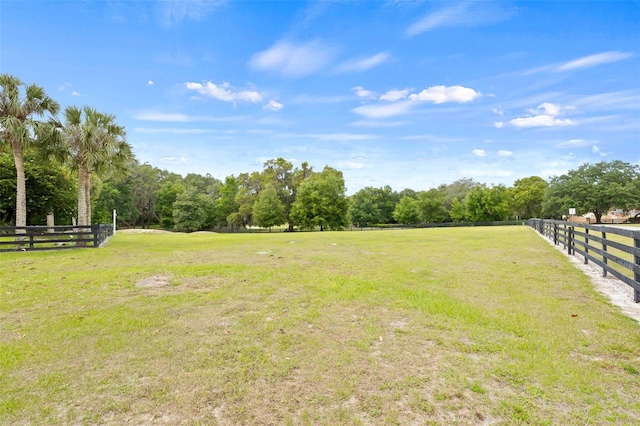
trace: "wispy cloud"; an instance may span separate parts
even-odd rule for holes
[[[326,142],[331,141],[340,142],[359,141],[376,139],[380,138],[380,135],[356,133],[315,133],[309,134],[289,133],[278,134],[278,137],[290,139],[291,138],[299,138],[314,139],[318,141]]]
[[[619,52],[613,51],[611,52],[606,52],[583,57],[572,61],[567,62],[558,66],[554,71],[559,72],[567,71],[584,68],[587,68],[599,65],[620,61],[631,57],[633,54],[629,52]]]
[[[372,91],[364,89],[362,86],[357,86],[352,88],[352,90],[356,95],[357,96],[361,98],[371,98],[375,96],[375,93]]]
[[[337,67],[337,72],[358,72],[365,71],[380,65],[387,61],[390,56],[388,52],[382,52],[372,56],[360,59],[346,61]]]
[[[609,51],[582,57],[568,61],[546,65],[525,71],[521,74],[528,75],[543,72],[550,72],[557,73],[583,69],[616,62],[624,60],[632,57],[635,55],[631,52]]]
[[[222,117],[212,116],[190,115],[179,113],[166,113],[158,111],[146,110],[148,111],[140,111],[133,114],[132,116],[135,120],[161,122],[230,122],[242,120],[245,117],[237,116]]]
[[[255,103],[262,103],[262,96],[256,91],[235,91],[230,84],[225,82],[220,85],[208,81],[203,83],[187,82],[184,86],[189,90],[195,91],[204,97],[232,103],[244,102]]]
[[[412,101],[407,100],[399,102],[359,106],[351,110],[352,112],[370,119],[378,119],[391,117],[406,114],[411,110],[414,104]]]
[[[399,100],[406,99],[409,93],[409,89],[405,89],[403,90],[390,90],[381,96],[380,96],[379,100],[384,101],[394,102]]]
[[[201,134],[212,133],[213,131],[209,129],[197,128],[133,128],[134,132],[138,133],[147,134]]]
[[[225,0],[164,0],[157,3],[159,6],[160,22],[162,26],[169,27],[180,24],[185,20],[191,20],[198,21],[203,19],[219,7],[228,2]]]
[[[359,120],[350,124],[357,127],[395,127],[404,126],[408,124],[406,121],[394,121],[372,120]]]
[[[499,150],[497,153],[498,156],[505,157],[509,157],[513,156],[513,152],[508,150]]]
[[[166,164],[179,165],[189,164],[190,163],[187,159],[186,157],[164,157],[159,159],[159,161]]]
[[[407,36],[411,37],[442,27],[462,26],[467,27],[474,27],[494,24],[508,19],[515,14],[514,10],[505,7],[503,3],[484,1],[480,2],[470,1],[464,1],[454,4],[449,4],[444,7],[426,15],[407,28],[405,32]]]
[[[314,73],[324,68],[332,61],[335,54],[335,49],[317,40],[304,43],[296,43],[284,40],[280,40],[272,46],[264,51],[258,53],[253,56],[250,61],[250,65],[256,69],[275,73],[287,78],[300,78]]]
[[[564,141],[560,142],[555,146],[558,148],[572,148],[583,147],[591,145],[593,143],[583,139],[571,139]]]
[[[484,150],[480,149],[476,149],[472,150],[472,152],[473,154],[479,157],[485,157],[487,154],[488,153]]]
[[[283,104],[275,100],[270,100],[267,104],[263,106],[263,109],[276,112],[281,110],[284,106]]]

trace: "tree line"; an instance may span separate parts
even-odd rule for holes
[[[90,107],[68,106],[59,117],[60,106],[37,85],[27,85],[13,76],[1,74],[0,82],[0,224],[44,224],[48,213],[54,213],[58,223],[70,223],[74,217],[79,225],[110,221],[113,209],[117,211],[120,225],[127,227],[158,227],[186,232],[227,228],[232,230],[250,226],[268,228],[285,225],[287,230],[302,229],[339,229],[351,225],[363,227],[375,225],[497,221],[535,217],[560,218],[567,214],[569,208],[576,208],[578,214],[593,212],[598,222],[609,209],[640,209],[640,170],[638,166],[617,160],[584,165],[563,175],[546,179],[536,176],[519,179],[510,187],[503,185],[489,185],[466,178],[425,191],[406,189],[398,192],[388,186],[364,188],[348,197],[342,172],[328,166],[317,172],[305,161],[299,168],[281,157],[264,162],[262,170],[228,176],[222,181],[210,175],[190,174],[183,176],[137,161],[127,141],[125,129],[117,124],[115,116],[97,111]]]

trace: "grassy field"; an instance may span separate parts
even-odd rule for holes
[[[591,282],[561,254],[527,227],[477,227],[402,231],[248,234],[118,234],[104,248],[36,253],[5,253],[0,255],[0,424],[327,424],[638,424],[640,420],[640,325],[622,314],[593,289]]]

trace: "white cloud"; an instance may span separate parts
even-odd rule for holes
[[[283,104],[278,102],[275,100],[270,100],[263,108],[263,109],[271,111],[280,111],[283,107],[284,106]]]
[[[528,75],[543,72],[552,72],[556,73],[588,68],[609,63],[617,62],[634,56],[634,54],[630,52],[609,51],[586,56],[580,58],[565,62],[546,65],[525,71],[521,74]]]
[[[340,72],[354,72],[365,71],[375,67],[387,61],[390,55],[386,52],[383,52],[366,58],[355,60],[348,61],[338,66],[337,70]]]
[[[393,90],[387,91],[384,95],[380,96],[379,100],[384,101],[394,102],[399,100],[406,99],[409,93],[409,89],[406,89],[402,90]]]
[[[471,101],[482,95],[472,89],[459,86],[433,86],[418,93],[409,95],[409,90],[391,90],[380,96],[379,100],[384,102],[376,104],[362,106],[352,109],[352,112],[370,119],[377,119],[391,117],[409,113],[419,102],[428,101],[438,104],[452,102],[465,103]]]
[[[221,86],[211,82],[205,82],[204,84],[191,82],[186,82],[185,87],[189,90],[193,90],[205,97],[216,99],[223,101],[232,103],[241,102],[262,103],[262,96],[256,91],[241,91],[237,92],[232,89],[229,83],[223,83]]]
[[[454,4],[444,3],[448,5],[427,15],[409,27],[405,32],[407,36],[411,37],[437,28],[451,26],[463,26],[472,27],[493,24],[507,19],[513,15],[513,11],[505,9],[501,3],[495,2],[474,2],[465,1]]]
[[[620,61],[633,56],[633,54],[629,52],[624,52],[610,51],[579,58],[565,63],[558,66],[554,69],[554,72],[561,72],[584,68],[587,68],[599,65]]]
[[[569,139],[571,140],[564,141],[557,144],[556,145],[557,148],[569,148],[582,147],[591,145],[591,142],[588,141],[583,139]]]
[[[479,157],[485,157],[487,154],[485,150],[479,149],[475,149],[471,152],[475,155]]]
[[[497,115],[502,115],[500,116],[504,115],[504,111],[502,109],[498,108],[494,108],[493,107],[492,112]]]
[[[266,50],[255,54],[250,61],[250,65],[255,69],[277,73],[285,77],[297,78],[306,76],[315,73],[329,64],[333,58],[334,54],[334,50],[318,41],[314,41],[296,44],[288,41],[281,40]]]
[[[518,118],[510,120],[510,124],[516,127],[524,128],[537,127],[571,126],[576,124],[575,122],[569,119],[559,119],[552,116],[546,115],[540,115],[536,116],[522,118]]]
[[[512,151],[504,150],[499,150],[497,153],[498,156],[505,157],[509,157],[513,155],[513,153]]]
[[[543,127],[570,126],[577,125],[573,120],[558,118],[564,110],[574,109],[571,107],[563,107],[559,105],[545,102],[538,106],[535,110],[530,110],[531,116],[513,119],[508,122],[512,125],[520,128]]]
[[[80,93],[76,91],[72,91],[71,94],[71,96],[81,96],[81,94]]]
[[[460,86],[444,86],[441,85],[437,86],[433,86],[426,89],[417,94],[410,95],[409,98],[414,101],[430,101],[436,104],[451,102],[464,103],[472,101],[482,95],[473,89]]]
[[[540,105],[539,105],[537,109],[539,110],[543,110],[546,115],[556,116],[560,114],[562,107],[559,105],[546,102],[545,102]]]
[[[352,109],[352,112],[370,119],[377,119],[391,117],[405,114],[410,111],[414,102],[408,101],[395,102],[397,103],[369,105],[362,106]]]
[[[370,98],[374,96],[376,94],[372,91],[364,89],[362,86],[356,86],[352,88],[352,90],[357,96],[363,98]]]
[[[594,153],[595,154],[600,152],[600,150],[598,146],[597,145],[593,145],[592,148],[592,153]]]
[[[149,85],[150,85],[150,86],[155,84],[154,81],[150,80],[146,83]]]
[[[158,160],[163,163],[176,165],[185,164],[189,164],[189,161],[184,157],[165,157]]]
[[[504,122],[500,121],[498,122],[494,122],[494,127],[498,128],[499,129],[503,127],[504,126]]]

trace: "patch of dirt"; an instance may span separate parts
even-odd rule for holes
[[[620,308],[622,313],[634,319],[640,323],[640,303],[634,302],[634,291],[630,286],[610,275],[603,277],[602,269],[593,263],[585,264],[582,256],[578,255],[569,255],[566,249],[561,245],[554,245],[553,241],[540,234],[536,231],[537,234],[565,255],[571,262],[576,267],[585,273],[594,285],[597,291],[606,296],[612,303]]]
[[[171,277],[163,275],[153,275],[155,276],[148,277],[141,280],[136,283],[136,286],[142,288],[154,288],[168,286],[170,283]]]
[[[133,229],[127,229],[117,230],[116,234],[117,233],[128,234],[171,234],[172,232],[164,230],[152,229],[139,229],[135,228]]]

